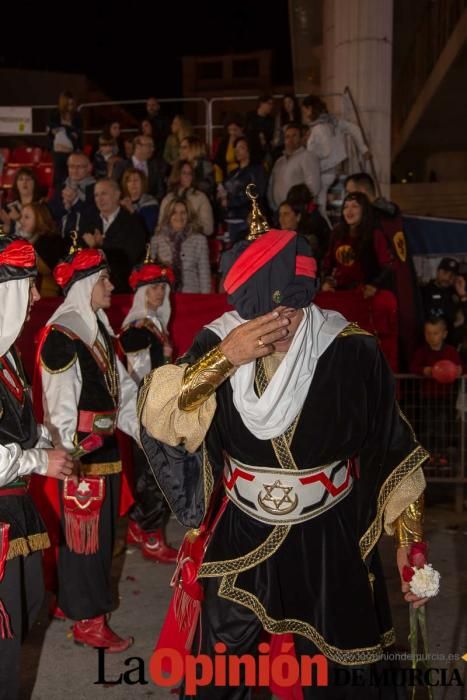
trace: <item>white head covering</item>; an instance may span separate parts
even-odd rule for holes
[[[303,309],[303,317],[293,338],[292,342],[281,363],[261,397],[257,396],[254,389],[255,361],[240,366],[230,378],[233,391],[233,402],[248,430],[259,439],[268,440],[277,437],[285,432],[300,412],[308,394],[316,368],[319,359],[340,332],[348,325],[348,321],[338,312],[321,310],[315,304]],[[226,313],[206,327],[211,330],[222,339],[232,330],[245,322],[236,311]]]
[[[136,321],[140,321],[148,317],[156,326],[159,330],[165,332],[169,322],[171,313],[170,294],[170,285],[166,283],[165,290],[164,299],[160,307],[156,310],[150,309],[147,303],[146,292],[150,284],[141,286],[135,292],[132,305],[122,324],[122,329]]]
[[[94,287],[104,270],[100,270],[75,282],[70,288],[64,301],[56,310],[48,321],[46,325],[59,324],[76,334],[87,345],[92,347],[98,335],[98,329],[97,318],[103,323],[111,336],[114,334],[107,316],[103,310],[99,309],[96,314],[91,305],[91,296]]]
[[[30,278],[10,280],[0,283],[0,355],[4,355],[17,339],[25,322],[29,303],[29,292]]]

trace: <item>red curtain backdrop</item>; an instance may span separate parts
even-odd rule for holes
[[[363,328],[375,334],[379,340],[383,351],[393,371],[397,371],[397,302],[392,292],[379,291],[372,300],[364,300],[360,290],[346,292],[327,292],[318,294],[315,301],[320,308],[337,310],[350,321],[355,321]],[[176,356],[181,355],[188,349],[195,335],[201,328],[231,308],[228,304],[224,294],[175,294],[172,298],[171,332]],[[35,346],[35,339],[39,330],[44,326],[62,300],[61,298],[47,298],[39,301],[33,308],[30,321],[26,325],[18,343],[26,370],[31,378],[33,374]],[[118,332],[131,303],[131,295],[115,295],[108,315],[114,330]]]

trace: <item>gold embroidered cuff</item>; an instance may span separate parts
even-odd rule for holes
[[[218,345],[207,353],[193,365],[187,367],[184,374],[181,391],[178,400],[178,406],[180,410],[188,412],[192,411],[198,408],[214,393],[218,386],[232,374],[235,368],[222,352]]]
[[[424,496],[423,494],[405,509],[395,521],[395,536],[397,547],[408,546],[415,542],[421,542],[423,539],[423,523],[424,501]]]

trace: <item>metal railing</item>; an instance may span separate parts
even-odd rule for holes
[[[240,96],[207,98],[202,97],[184,98],[164,98],[158,99],[158,103],[176,105],[176,112],[181,112],[184,104],[190,107],[196,107],[196,115],[192,122],[193,129],[201,131],[210,151],[213,145],[215,131],[223,129],[223,124],[215,123],[215,107],[220,104],[239,103],[249,103],[255,107],[260,95],[238,95]],[[83,116],[83,121],[86,125],[84,136],[92,136],[101,133],[105,124],[114,120],[116,108],[142,106],[146,104],[147,98],[141,99],[86,102],[80,104],[78,110]],[[319,95],[324,99],[332,99],[337,103],[337,107],[334,111],[337,116],[356,122],[371,153],[370,145],[362,123],[357,105],[349,88],[347,86],[343,93],[326,93]],[[57,105],[33,105],[33,127],[36,126],[31,134],[19,134],[15,136],[8,134],[9,138],[43,138],[48,135],[46,129],[48,112],[56,109]],[[349,155],[345,175],[349,175],[355,160],[351,155],[355,155],[351,142],[346,144]],[[373,162],[371,157],[370,164],[371,173],[375,181],[378,192],[380,194],[380,187]],[[122,133],[137,133],[137,126],[121,128]],[[273,98],[279,100],[283,98],[283,94],[274,94]],[[201,105],[203,116],[199,121],[199,109]],[[297,98],[303,98],[306,94],[298,94]],[[359,162],[357,169],[362,169],[363,165]]]
[[[455,497],[456,509],[459,513],[464,508],[464,491],[467,480],[465,460],[467,447],[467,377],[463,376],[451,383],[441,384],[434,379],[415,375],[396,375],[398,400],[402,410],[409,421],[419,441],[430,453],[430,461],[424,464],[424,473],[429,483],[452,485],[455,489]]]

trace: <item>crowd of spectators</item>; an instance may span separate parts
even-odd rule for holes
[[[223,133],[210,153],[184,114],[166,115],[155,97],[148,98],[137,136],[125,137],[118,119],[107,124],[94,143],[92,152],[85,150],[82,126],[73,95],[64,92],[48,126],[49,144],[54,169],[53,190],[44,198],[32,168],[18,168],[8,200],[0,211],[2,228],[33,240],[40,258],[41,292],[44,296],[59,294],[50,271],[71,245],[71,233],[77,230],[81,246],[103,247],[108,257],[116,292],[127,292],[130,269],[145,257],[148,246],[154,259],[175,269],[177,291],[205,294],[222,288],[220,254],[243,239],[248,232],[250,205],[245,186],[255,184],[260,206],[272,226],[295,231],[307,239],[318,261],[322,292],[358,290],[364,299],[377,299],[379,290],[392,291],[398,302],[402,370],[410,367],[426,321],[444,320],[447,341],[458,349],[466,345],[467,284],[455,259],[442,260],[435,280],[420,291],[403,232],[402,216],[396,204],[378,196],[372,179],[365,169],[371,153],[357,125],[330,114],[323,99],[311,94],[300,102],[293,94],[285,95],[278,106],[268,94],[260,98],[253,112],[227,116]],[[327,192],[342,176],[350,138],[360,157],[361,171],[346,177],[341,210],[331,223]]]

